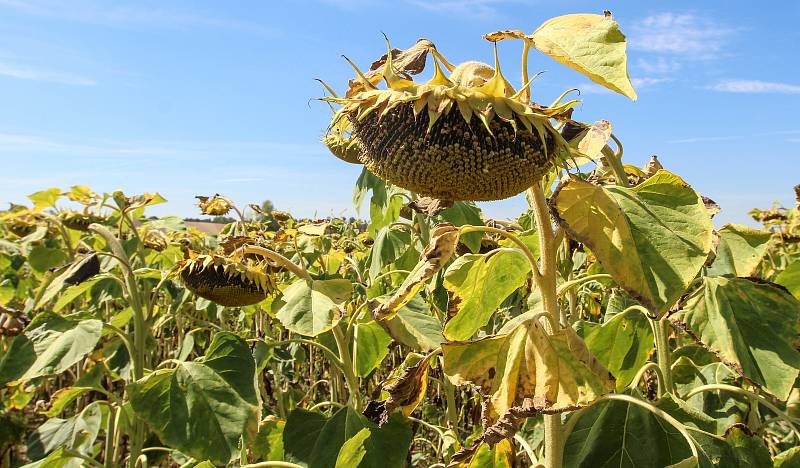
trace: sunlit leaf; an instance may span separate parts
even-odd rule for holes
[[[395,316],[383,322],[389,335],[401,344],[423,352],[428,352],[438,347],[444,340],[441,323],[432,313],[428,304],[421,296],[416,295],[404,306],[399,309]]]
[[[28,195],[28,197],[34,204],[34,208],[39,209],[55,207],[56,202],[61,195],[62,191],[58,188],[51,188],[44,190]]]
[[[256,434],[259,414],[259,404],[254,383],[255,363],[246,342],[231,332],[219,332],[214,338],[203,359],[192,362],[179,362],[175,367],[157,370],[127,387],[134,412],[145,421],[164,443],[198,459],[207,459],[219,464],[226,464],[238,456],[240,439],[243,435],[246,440],[252,440]]]
[[[764,284],[741,278],[705,277],[701,288],[686,300],[681,310],[670,318],[680,325],[686,328],[696,339],[715,353],[720,359],[752,382],[761,386],[781,400],[786,400],[800,370],[800,353],[794,348],[800,317],[800,302],[781,288],[770,284]]]
[[[521,324],[508,334],[490,337],[471,342],[443,343],[442,347],[444,355],[444,371],[453,384],[460,385],[470,383],[476,386],[486,398],[484,418],[494,422],[514,407],[557,410],[568,409],[585,405],[614,388],[614,379],[591,354],[584,343],[570,327],[560,330],[549,336],[538,322],[530,320]]]
[[[316,280],[309,284],[306,280],[300,279],[286,288],[283,292],[283,299],[285,303],[277,313],[277,317],[286,328],[294,332],[307,336],[316,336],[329,330],[338,323],[342,316],[341,304],[347,300],[352,292],[352,284],[347,280],[342,279],[324,280]]]
[[[629,293],[651,311],[663,313],[682,295],[703,266],[711,248],[713,227],[710,218],[701,198],[689,185],[676,175],[662,170],[634,188],[595,185],[574,177],[556,191],[553,203],[555,211],[570,236],[588,246],[607,272]]]
[[[652,329],[647,318],[637,311],[632,313],[618,314],[612,319],[601,325],[596,325],[588,329],[584,335],[584,339],[588,348],[596,357],[616,378],[616,387],[619,392],[629,385],[640,368],[646,363],[654,345]]]
[[[15,380],[26,380],[60,373],[72,366],[94,349],[101,336],[103,326],[101,321],[96,319],[76,320],[60,316],[50,312],[40,312],[33,319],[22,334],[15,337],[8,350],[0,361],[0,386]]]
[[[531,270],[531,265],[521,251],[495,250],[486,254],[469,254],[461,256],[450,265],[445,273],[444,284],[450,293],[449,310],[450,318],[444,327],[444,337],[453,341],[469,339],[488,322],[492,315],[504,300],[514,291],[523,285]]]
[[[619,30],[619,25],[608,15],[582,14],[569,14],[550,19],[544,23],[530,36],[535,48],[565,65],[585,75],[595,82],[634,100],[638,97],[628,77],[625,35]]]
[[[796,260],[787,266],[785,270],[778,275],[775,279],[776,283],[781,285],[788,289],[796,298],[800,299],[800,260]]]
[[[94,403],[88,406],[78,414],[67,419],[55,418],[49,419],[30,434],[27,443],[27,455],[30,459],[37,460],[44,457],[62,447],[72,449],[84,454],[88,452],[99,432],[102,421],[102,413],[100,404]]]
[[[728,224],[719,230],[720,239],[716,251],[716,257],[712,265],[707,272],[710,276],[717,276],[728,275],[744,277],[753,275],[760,262],[765,255],[772,235],[769,231],[760,230],[741,225],[734,225]]]

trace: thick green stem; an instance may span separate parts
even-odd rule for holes
[[[332,332],[336,342],[339,353],[339,357],[343,364],[342,369],[348,389],[349,397],[348,399],[353,408],[360,412],[359,383],[354,371],[354,367],[347,341],[338,323],[333,327]]]
[[[106,438],[104,450],[104,462],[105,468],[113,468],[115,465],[114,461],[115,445],[115,438],[117,414],[117,409],[112,406],[109,407],[106,431]]]
[[[669,334],[670,326],[666,317],[659,320],[652,320],[651,323],[653,325],[654,337],[657,355],[657,362],[663,378],[663,393],[674,393],[673,381],[671,371],[672,362],[671,355],[671,351],[669,345]]]
[[[558,292],[556,286],[556,255],[557,246],[543,188],[541,180],[528,190],[528,198],[534,213],[540,245],[539,275],[534,276],[540,291],[543,302],[544,311],[554,319],[556,326],[565,325],[566,317],[562,316],[558,302]],[[564,436],[560,413],[552,415],[544,415],[545,441],[545,468],[561,468],[562,464]],[[547,330],[550,334],[556,330]]]

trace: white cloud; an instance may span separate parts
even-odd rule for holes
[[[723,80],[707,88],[715,91],[735,93],[772,93],[795,94],[800,94],[800,85],[785,83],[761,81],[759,80]]]
[[[640,58],[636,63],[637,67],[646,73],[651,74],[672,74],[678,72],[682,67],[680,63],[676,60],[663,57],[658,57],[654,59],[646,59]]]
[[[727,38],[733,33],[734,29],[719,25],[711,21],[689,13],[679,14],[667,12],[649,16],[640,21],[632,26],[629,42],[632,49],[651,52],[676,54],[688,58],[702,59],[711,58],[719,54]]]
[[[70,85],[87,86],[91,86],[96,84],[95,80],[72,74],[42,70],[0,62],[0,75],[17,79],[26,80],[48,82]]]
[[[631,81],[635,89],[639,90],[643,88],[653,87],[660,84],[671,82],[672,78],[660,77],[643,77],[641,78],[633,78]],[[583,83],[576,86],[582,93],[591,94],[615,94],[615,92],[601,85],[594,83]]]

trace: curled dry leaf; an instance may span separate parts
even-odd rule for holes
[[[651,155],[650,159],[646,165],[643,168],[644,173],[649,177],[654,175],[657,171],[664,168],[658,160],[657,155]]]
[[[529,38],[523,31],[519,30],[501,30],[499,31],[495,31],[484,35],[483,37],[488,41],[496,43],[502,40],[509,39],[520,39],[525,40]]]
[[[437,350],[420,359],[417,354],[412,353],[406,360],[413,358],[419,359],[415,364],[406,366],[396,379],[391,379],[384,385],[383,390],[387,392],[389,396],[384,401],[370,401],[363,414],[369,419],[380,426],[384,425],[396,409],[400,408],[404,416],[408,416],[413,412],[423,399],[427,388],[427,379],[430,368],[430,359],[439,354]]]
[[[453,206],[454,202],[450,200],[444,200],[428,197],[420,197],[406,205],[416,212],[430,216],[435,216],[448,208]]]
[[[416,75],[420,73],[424,70],[428,53],[436,47],[429,39],[421,38],[411,47],[404,50],[396,49],[392,49],[392,62],[397,73],[403,75]],[[369,70],[363,74],[372,84],[378,84],[383,77],[383,68],[389,54],[384,54],[379,59],[372,63]],[[363,85],[356,78],[349,81],[349,87],[346,97],[350,97],[353,94],[363,89]]]
[[[398,310],[409,302],[420,290],[424,284],[428,280],[444,266],[456,250],[460,234],[459,229],[449,223],[440,223],[433,230],[429,245],[423,250],[420,261],[406,278],[392,297],[384,303],[377,306],[373,311],[374,318],[379,321],[387,320],[395,316]]]

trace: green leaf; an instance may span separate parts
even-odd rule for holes
[[[341,318],[343,313],[340,304],[348,300],[352,292],[352,284],[346,279],[320,280],[315,280],[310,284],[305,280],[301,279],[287,287],[283,293],[284,304],[277,313],[277,317],[286,328],[302,335],[314,337],[333,328]]]
[[[589,404],[598,397],[614,389],[614,379],[591,354],[583,342],[570,327],[548,334],[537,321],[528,320],[506,335],[498,335],[470,342],[442,343],[444,359],[443,371],[454,385],[474,384],[487,399],[484,403],[483,418],[493,423],[508,412],[510,408],[522,406],[527,402],[533,402],[537,409],[565,409]]]
[[[35,462],[24,465],[20,468],[80,468],[85,467],[86,463],[83,459],[65,453],[67,449],[64,447],[60,447],[45,458]]]
[[[385,322],[387,332],[398,342],[415,350],[426,352],[432,351],[445,341],[442,332],[442,327],[440,321],[432,315],[429,305],[420,295],[416,295],[406,305],[399,309],[396,315]]]
[[[377,368],[389,352],[388,346],[392,342],[392,338],[388,335],[381,325],[373,320],[356,324],[355,328],[356,332],[356,349],[354,358],[355,362],[357,375],[361,377],[366,377],[376,368]]]
[[[773,468],[795,468],[800,467],[800,447],[794,447],[790,449],[780,453],[774,458],[773,463],[774,463]]]
[[[800,355],[793,345],[797,337],[800,314],[800,302],[781,288],[768,283],[764,284],[741,278],[705,277],[701,288],[687,299],[681,311],[670,318],[684,327],[700,342],[742,375],[782,400],[786,400],[800,370]]]
[[[463,466],[470,468],[510,468],[514,467],[514,454],[512,445],[508,439],[503,439],[492,447],[485,443],[481,443],[469,463]]]
[[[406,456],[411,444],[411,430],[405,418],[398,415],[393,416],[385,425],[380,428],[349,407],[345,407],[335,413],[330,419],[321,414],[297,408],[290,413],[284,430],[284,447],[288,459],[303,464],[309,468],[327,468],[335,466],[341,452],[345,450],[341,457],[361,461],[356,465],[349,466],[369,467],[402,468],[406,467]],[[357,439],[349,444],[345,443],[357,435]],[[365,437],[364,430],[368,431],[370,437]]]
[[[775,282],[787,288],[796,298],[800,299],[800,260],[797,260],[787,266],[786,269],[775,278]]]
[[[383,268],[401,257],[408,248],[411,242],[410,230],[397,227],[387,226],[378,231],[373,245],[371,250],[369,276],[372,279],[379,275]]]
[[[68,287],[53,306],[52,310],[55,312],[59,312],[67,305],[82,295],[100,281],[107,276],[102,277],[96,277],[78,284]]]
[[[746,426],[737,425],[731,428],[726,434],[726,439],[731,446],[739,467],[771,467],[772,461],[769,450],[761,438],[750,434]]]
[[[628,75],[625,37],[619,29],[618,23],[612,20],[610,16],[590,14],[570,14],[550,19],[541,25],[530,37],[535,48],[561,63],[585,75],[595,82],[636,101],[637,97]]]
[[[359,466],[367,453],[367,448],[365,444],[371,433],[369,428],[363,428],[343,444],[337,456],[335,468],[349,468]]]
[[[611,401],[598,404],[572,416],[581,415],[565,444],[564,463],[565,468],[589,467],[661,468],[692,460],[692,453],[687,440],[672,426],[646,409],[631,403],[619,401]],[[688,407],[668,394],[654,405],[684,424],[708,432],[714,432],[714,420]],[[704,467],[716,466],[722,456],[711,452],[717,452],[717,447],[709,446],[709,453],[700,445],[700,465]],[[689,435],[699,434],[693,431]],[[721,450],[728,448],[723,445]]]
[[[480,226],[484,224],[481,214],[481,210],[472,201],[456,201],[451,207],[444,210],[434,218],[438,221],[445,221],[450,223],[457,227],[468,225],[475,225]],[[465,245],[474,253],[479,253],[483,236],[482,232],[475,232],[462,235],[459,240]]]
[[[58,188],[51,188],[30,194],[28,198],[33,202],[36,209],[49,208],[54,208],[56,202],[61,195],[61,190]]]
[[[672,375],[678,397],[684,398],[688,405],[714,418],[717,424],[717,432],[722,432],[732,424],[741,421],[741,413],[737,407],[744,398],[730,392],[700,392],[688,399],[684,397],[693,389],[703,385],[722,384],[735,385],[740,376],[720,362],[713,362],[699,367],[691,358],[682,355],[672,364]],[[742,409],[749,410],[748,405],[744,404]]]
[[[720,229],[718,233],[720,238],[716,251],[716,257],[712,265],[706,273],[710,276],[718,276],[727,275],[744,277],[752,276],[767,251],[772,234],[768,231],[756,229],[741,225],[733,225],[729,224]]]
[[[96,319],[76,320],[65,318],[50,312],[40,312],[33,319],[22,334],[14,338],[7,352],[0,361],[0,385],[17,380],[26,380],[60,373],[72,366],[94,349],[102,334],[102,322]]]
[[[486,325],[493,314],[503,301],[517,289],[523,285],[531,270],[530,264],[525,256],[518,250],[495,250],[486,254],[469,254],[461,256],[452,263],[445,272],[444,285],[450,293],[449,312],[451,316],[444,329],[444,335],[448,340],[455,341],[470,339],[481,327]]]
[[[584,337],[587,347],[596,357],[616,378],[616,388],[619,392],[629,385],[638,371],[647,361],[650,354],[653,350],[654,336],[648,319],[636,310],[625,314],[619,314],[604,324],[592,327]]]
[[[27,441],[27,455],[30,459],[37,460],[42,458],[62,447],[72,449],[82,453],[87,453],[97,437],[102,421],[102,413],[100,404],[96,402],[89,405],[80,413],[68,419],[51,418],[32,432]]]
[[[41,413],[49,418],[57,416],[70,404],[83,395],[94,390],[92,387],[82,387],[74,386],[72,387],[65,387],[60,389],[53,393],[50,399],[50,409]]]
[[[36,246],[29,252],[27,259],[32,269],[37,272],[42,273],[61,265],[68,261],[68,256],[62,249],[45,247],[41,246]]]
[[[286,422],[274,416],[267,416],[259,425],[259,430],[251,447],[250,447],[254,457],[267,461],[279,461],[284,460],[283,433]]]
[[[562,225],[570,236],[588,246],[608,273],[632,296],[653,312],[663,313],[682,295],[703,266],[711,249],[713,228],[710,217],[700,196],[682,178],[661,169],[655,175],[633,188],[595,185],[573,176],[567,183],[559,187],[554,195],[553,205]]]
[[[239,439],[243,436],[246,440],[252,440],[257,430],[259,406],[254,383],[255,363],[246,342],[229,331],[216,334],[206,353],[205,357],[192,362],[179,362],[174,368],[156,370],[144,378],[128,386],[132,407],[136,414],[144,420],[165,444],[198,459],[207,459],[219,464],[227,464],[238,456]]]

